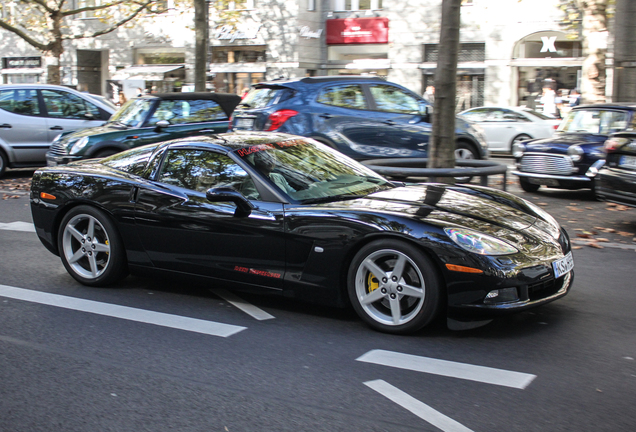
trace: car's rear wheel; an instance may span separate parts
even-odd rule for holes
[[[8,163],[7,159],[3,152],[0,149],[0,177],[3,175],[7,167]]]
[[[519,177],[519,182],[521,187],[525,192],[529,192],[532,193],[537,191],[540,187],[540,185],[530,183],[529,180],[523,177]]]
[[[411,333],[430,323],[435,317],[440,308],[440,300],[442,288],[441,280],[434,266],[426,256],[414,246],[404,242],[392,240],[380,240],[367,244],[358,251],[351,263],[348,276],[348,293],[353,307],[362,320],[375,329],[385,332],[397,334]]]
[[[58,235],[58,246],[63,264],[72,277],[84,285],[93,286],[101,286],[113,283],[125,277],[127,273],[127,266],[124,247],[116,228],[107,214],[100,210],[89,206],[79,206],[74,208],[63,218]]]
[[[460,160],[479,159],[479,156],[473,146],[467,143],[459,140],[456,144],[455,153],[455,158]]]

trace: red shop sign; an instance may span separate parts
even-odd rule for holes
[[[326,21],[326,44],[355,44],[378,43],[388,43],[388,26],[389,20],[384,16],[379,18],[359,18],[331,19]]]

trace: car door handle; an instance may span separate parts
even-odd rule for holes
[[[329,119],[333,117],[333,115],[325,113],[321,114],[319,114],[319,117],[326,119]]]
[[[7,123],[0,125],[0,128],[6,128],[4,129],[12,128],[12,125],[10,124],[5,124]]]
[[[63,130],[63,127],[61,126],[54,126],[49,129],[51,130]]]

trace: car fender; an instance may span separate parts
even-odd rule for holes
[[[116,149],[119,151],[129,150],[132,147],[124,142],[116,141],[105,141],[94,144],[96,145],[91,146],[89,150],[85,154],[85,158],[91,158],[102,150],[107,149]]]

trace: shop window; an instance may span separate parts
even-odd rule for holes
[[[176,52],[138,52],[136,58],[136,64],[144,65],[157,64],[165,65],[174,64],[181,64],[185,63],[185,54]]]
[[[485,62],[485,43],[460,43],[458,58],[458,62]],[[424,62],[438,62],[439,44],[424,44]]]
[[[310,11],[315,11],[316,9],[316,1],[314,0],[307,0],[307,10]]]
[[[255,49],[252,47],[213,47],[211,55],[212,63],[243,63],[266,62],[266,53],[265,49]]]
[[[339,11],[373,10],[377,10],[382,9],[382,0],[332,0],[332,5],[334,10]]]
[[[485,76],[482,74],[468,75],[458,74],[456,84],[456,113],[472,107],[484,106]],[[424,75],[423,88],[427,88],[429,86],[434,86],[434,79],[433,75]]]

